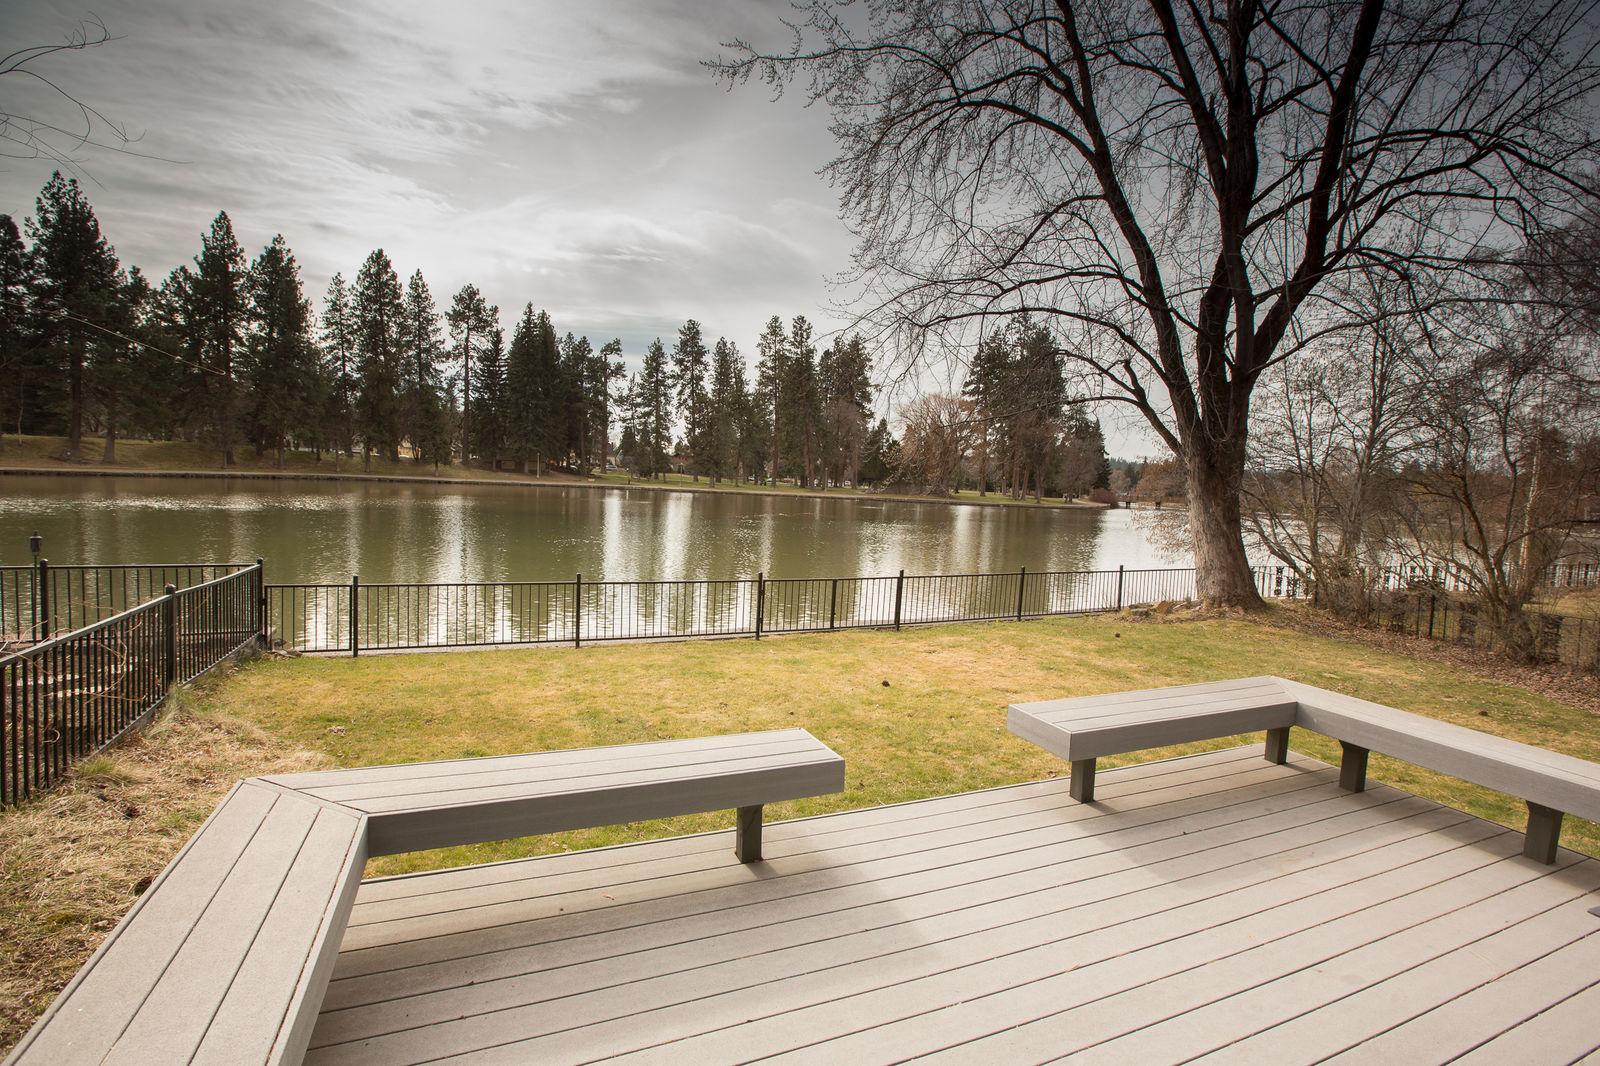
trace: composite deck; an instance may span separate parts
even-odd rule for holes
[[[657,1061],[707,1064],[769,1058],[853,1065],[928,1056],[954,1062],[1227,1062],[1575,1062],[1600,1050],[1600,862],[1562,850],[1552,867],[1522,857],[1522,834],[1379,784],[1359,794],[1339,790],[1336,769],[1298,755],[1273,766],[1253,747],[1103,772],[1094,805],[1074,804],[1062,779],[767,826],[765,862],[748,867],[730,860],[726,832],[363,883],[306,1058],[308,1063]]]

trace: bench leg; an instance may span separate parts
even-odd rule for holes
[[[1365,791],[1369,750],[1346,742],[1341,741],[1342,754],[1339,785],[1343,789],[1350,792],[1360,792]]]
[[[737,808],[737,815],[735,853],[739,861],[745,863],[754,863],[762,860],[762,804]]]
[[[1073,799],[1083,803],[1092,803],[1094,798],[1096,759],[1092,759],[1070,761],[1069,793]]]
[[[1526,803],[1529,811],[1523,855],[1546,865],[1555,863],[1563,816],[1563,812],[1530,802]]]
[[[1286,763],[1289,751],[1289,743],[1290,727],[1287,726],[1266,731],[1265,750],[1265,758],[1270,763],[1282,765]]]

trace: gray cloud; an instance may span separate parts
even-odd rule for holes
[[[119,40],[94,51],[55,57],[49,70],[141,138],[133,149],[161,159],[85,151],[91,198],[121,256],[157,278],[194,255],[213,214],[225,208],[249,250],[282,231],[298,257],[315,300],[335,270],[351,275],[372,247],[384,247],[403,275],[421,268],[441,305],[465,282],[478,284],[509,324],[526,301],[549,310],[561,327],[599,342],[620,335],[631,363],[656,334],[669,340],[684,317],[698,317],[711,336],[728,335],[753,360],[755,338],[768,316],[806,314],[830,330],[828,279],[849,266],[850,236],[837,218],[835,195],[815,172],[833,153],[824,111],[770,98],[759,86],[728,93],[698,64],[732,36],[782,43],[784,4],[694,0],[439,4],[421,2],[116,0],[93,8]],[[12,0],[3,31],[8,47],[59,39],[88,11],[44,0]],[[46,161],[6,160],[0,170],[0,211],[26,215],[51,168]],[[35,101],[34,89],[7,85],[8,108]]]

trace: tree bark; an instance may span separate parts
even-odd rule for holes
[[[1193,543],[1197,593],[1205,606],[1256,609],[1264,607],[1243,545],[1240,496],[1244,462],[1243,445],[1238,448],[1190,448],[1187,474],[1190,526]]]

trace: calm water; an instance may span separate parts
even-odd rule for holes
[[[294,481],[0,476],[0,564],[28,562],[27,538],[36,528],[45,538],[45,556],[58,563],[267,560],[271,582],[347,581],[352,572],[371,582],[565,579],[576,573],[612,580],[768,576],[797,577],[1016,570],[1066,570],[1187,565],[1187,561],[1164,554],[1141,534],[1128,511],[1062,510],[619,489]]]

